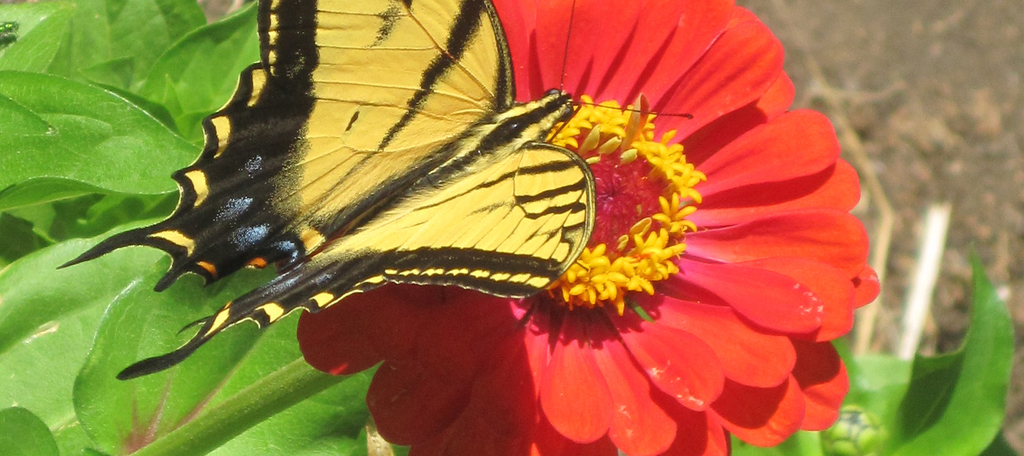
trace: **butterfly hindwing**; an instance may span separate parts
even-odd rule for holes
[[[577,155],[562,148],[543,143],[528,143],[503,160],[483,155],[460,173],[423,177],[409,194],[392,202],[389,208],[352,234],[338,240],[302,264],[278,276],[269,283],[225,305],[220,311],[204,320],[198,333],[180,349],[157,358],[147,359],[125,370],[119,377],[130,378],[160,370],[181,361],[217,333],[242,320],[253,320],[263,328],[298,308],[316,312],[348,296],[387,283],[403,283],[458,286],[500,296],[519,297],[530,295],[547,287],[569,267],[585,245],[594,225],[594,182],[586,163]]]

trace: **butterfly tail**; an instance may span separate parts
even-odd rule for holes
[[[205,268],[201,267],[200,262],[191,261],[186,252],[194,249],[194,240],[185,235],[180,231],[167,228],[169,220],[154,225],[127,231],[114,235],[102,241],[73,259],[59,266],[58,270],[98,258],[123,247],[136,246],[145,246],[157,248],[169,254],[172,259],[172,264],[169,270],[157,283],[153,288],[157,291],[162,291],[172,284],[179,277],[186,272],[193,272],[201,275],[209,283],[217,278],[211,271],[210,267]]]
[[[383,280],[365,280],[378,261],[346,261],[342,260],[335,263],[316,265],[307,263],[284,273],[268,283],[226,304],[214,314],[189,324],[182,331],[198,325],[200,328],[190,340],[170,353],[142,360],[128,367],[117,375],[117,379],[126,380],[159,372],[174,366],[185,360],[200,347],[223,330],[245,320],[251,320],[261,328],[267,327],[295,310],[304,309],[311,312],[315,312],[351,294],[369,290],[382,284]],[[327,287],[317,284],[330,283]]]
[[[120,233],[112,236],[104,240],[73,259],[59,266],[58,269],[61,269],[72,266],[100,257],[117,249],[128,246],[137,245],[151,245],[146,242],[149,232],[148,228],[141,228]]]
[[[119,380],[127,380],[159,372],[165,370],[178,364],[183,361],[211,338],[207,337],[201,337],[197,335],[183,346],[169,353],[159,356],[148,358],[135,363],[129,366],[116,375]],[[205,320],[204,328],[210,324],[212,320],[210,317]],[[200,331],[200,335],[205,331]]]

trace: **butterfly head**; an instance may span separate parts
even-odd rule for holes
[[[548,102],[553,109],[553,112],[559,113],[560,117],[556,120],[559,122],[566,122],[571,119],[575,111],[572,106],[572,96],[568,93],[559,89],[551,89],[545,93],[541,100],[548,100]]]
[[[526,142],[535,141],[543,141],[559,122],[565,122],[573,116],[572,97],[567,93],[556,89],[547,92],[544,96],[536,100],[517,105],[498,115],[487,129],[489,131],[482,144],[492,147],[502,143],[514,145],[513,150]]]

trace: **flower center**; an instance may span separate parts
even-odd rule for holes
[[[594,104],[591,97],[582,95],[582,104],[574,117],[564,124],[557,125],[547,142],[574,150],[589,163],[596,182],[596,224],[588,246],[577,260],[548,291],[554,299],[561,298],[570,309],[600,307],[612,302],[621,316],[625,306],[625,294],[630,291],[654,292],[652,283],[665,279],[679,271],[673,260],[685,250],[684,235],[697,227],[685,218],[695,211],[702,198],[693,187],[706,178],[686,161],[682,145],[671,142],[675,134],[674,129],[654,140],[654,115],[648,113],[646,100],[641,95],[635,105],[622,109],[615,100]]]

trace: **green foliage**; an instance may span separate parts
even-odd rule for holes
[[[8,456],[59,456],[59,451],[57,445],[45,423],[26,409],[18,407],[0,410],[0,446]]]
[[[2,19],[7,26],[0,27],[0,35],[7,38],[0,38],[0,70],[39,72],[45,71],[51,64],[63,40],[63,36],[74,11],[72,3],[55,1],[39,4],[6,5]]]
[[[0,176],[0,208],[24,205],[55,199],[51,191],[63,196],[91,193],[157,194],[173,192],[176,186],[167,176],[194,160],[196,149],[138,107],[110,92],[94,86],[50,75],[21,72],[0,72],[0,120],[4,125],[5,134],[0,137],[0,168],[5,170]]]
[[[254,38],[256,34],[256,10],[254,2],[238,13],[215,23],[198,28],[175,44],[156,61],[149,75],[139,89],[139,94],[147,99],[166,107],[174,118],[176,128],[192,141],[198,142],[202,139],[199,124],[202,119],[219,108],[231,95],[241,71],[259,59],[258,43]],[[233,77],[211,78],[211,73]]]
[[[932,358],[919,357],[914,360],[908,392],[897,411],[894,424],[894,455],[968,454],[980,454],[992,441],[1000,427],[1005,409],[1005,401],[1013,354],[1013,329],[1005,303],[997,297],[978,260],[974,257],[972,264],[974,271],[973,311],[970,328],[961,347],[955,352]]]

